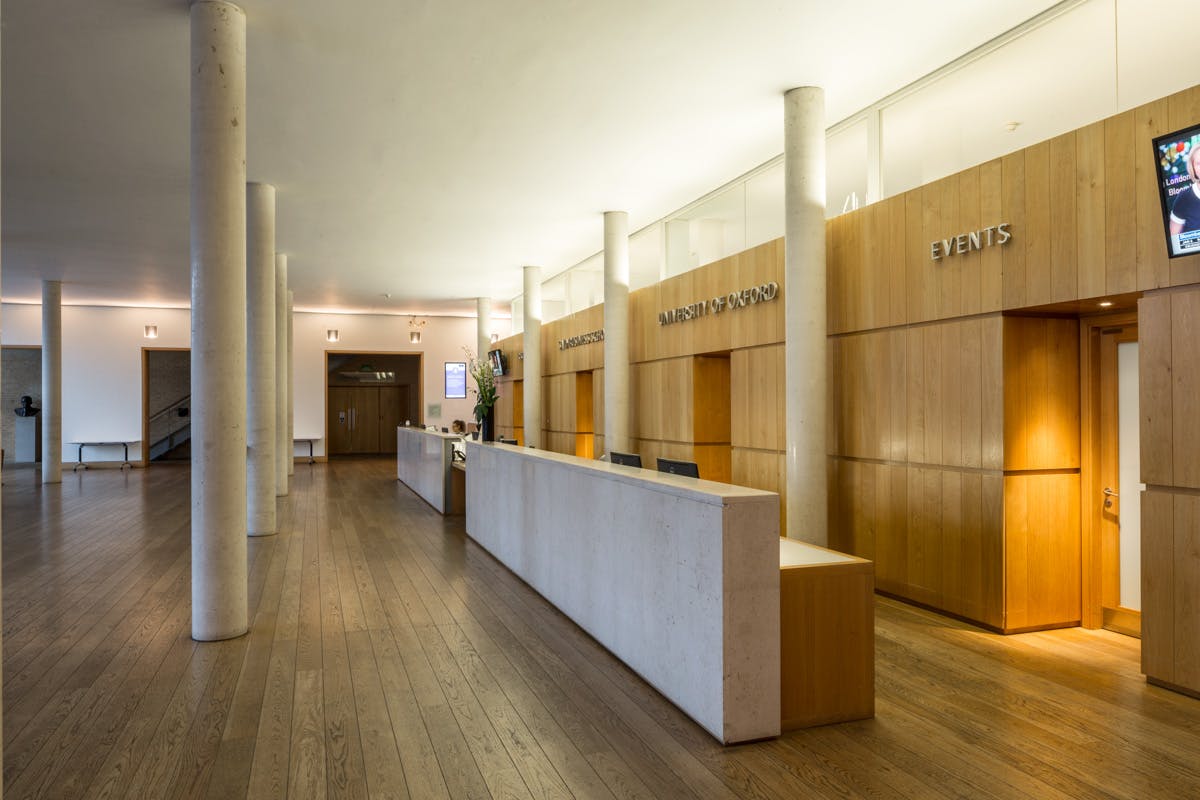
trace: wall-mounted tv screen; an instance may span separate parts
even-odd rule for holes
[[[488,358],[495,376],[504,376],[507,372],[507,366],[506,359],[502,350],[495,349],[488,352]]]
[[[1160,196],[1169,257],[1200,253],[1200,124],[1153,139],[1154,153],[1157,161]]]

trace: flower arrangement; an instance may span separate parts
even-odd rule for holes
[[[474,416],[481,425],[496,401],[497,397],[495,380],[493,370],[489,363],[478,359],[473,351],[468,347],[463,347],[464,351],[468,358],[468,370],[475,382],[475,386],[472,390],[476,398],[476,403],[474,407]]]

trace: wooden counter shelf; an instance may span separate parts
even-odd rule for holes
[[[873,562],[791,539],[780,539],[781,727],[786,730],[874,717],[874,567]]]

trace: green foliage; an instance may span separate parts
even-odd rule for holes
[[[491,365],[486,361],[479,360],[470,348],[463,347],[469,361],[468,370],[475,382],[475,386],[472,390],[476,398],[474,413],[477,422],[481,423],[495,403],[497,398],[495,379]]]

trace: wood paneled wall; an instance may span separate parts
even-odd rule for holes
[[[828,222],[829,332],[842,333],[1030,307],[1200,282],[1200,256],[1167,259],[1151,138],[1200,121],[1200,88],[1194,88],[971,168]],[[1012,240],[1004,244],[932,261],[929,243],[1003,222],[1011,223]]]
[[[524,375],[522,355],[524,338],[522,334],[516,334],[496,342],[493,348],[502,350],[507,363],[508,374],[497,379],[497,400],[494,417],[497,437],[516,439],[520,444],[524,443],[523,424],[523,381]]]
[[[778,239],[631,293],[630,298],[630,344],[631,362],[636,363],[708,353],[723,353],[747,347],[755,347],[784,341],[784,302],[782,290],[775,300],[662,326],[658,325],[658,313],[774,281],[782,287],[783,273],[783,239]]]
[[[1200,495],[1200,433],[1190,404],[1200,395],[1200,290],[1200,255],[1171,260],[1166,255],[1151,139],[1200,120],[1200,88],[1194,88],[1002,157],[833,220],[828,229],[831,354],[831,496],[834,534],[847,549],[876,559],[879,587],[1007,629],[1069,623],[1079,617],[1079,362],[1077,320],[1007,316],[989,325],[998,315],[1119,294],[1150,292],[1141,302],[1143,479],[1150,485],[1143,507],[1144,574],[1143,631],[1147,674],[1172,684],[1200,691],[1200,675],[1180,676],[1180,665],[1200,652],[1200,602],[1186,601],[1200,584],[1200,560],[1188,532],[1180,543],[1176,515],[1189,519],[1191,497]],[[928,567],[928,556],[975,537],[970,509],[983,507],[984,605],[964,595],[974,566],[963,563],[963,590]],[[1002,222],[1012,226],[1010,243],[935,261],[930,257],[929,242]],[[952,472],[967,480],[977,469],[982,483],[982,506],[976,506],[973,487],[963,505]],[[953,380],[965,360],[995,378],[977,397],[975,371]],[[980,336],[965,322],[985,319]],[[912,508],[919,497],[931,510]]]
[[[876,585],[882,590],[1001,628],[1005,627],[1003,588],[1003,375],[1002,352],[1005,320],[998,314],[917,326],[893,328],[831,338],[831,545],[876,561]]]
[[[1076,319],[1009,317],[1004,319],[1004,500],[1005,630],[1021,630],[1080,622],[1082,598],[1080,504],[1080,380],[1079,323]]]
[[[1200,255],[1171,260],[1166,257],[1151,138],[1200,120],[1200,87],[1134,109],[831,220],[827,225],[830,355],[831,536],[833,546],[876,560],[879,588],[1006,630],[1070,623],[1079,617],[1078,569],[1060,571],[1078,559],[1080,441],[1077,321],[1049,316],[1045,305],[1150,291],[1141,301],[1143,446],[1145,574],[1143,632],[1147,671],[1154,679],[1200,692],[1200,550],[1195,532],[1200,500],[1200,429],[1193,409],[1200,387]],[[630,315],[634,427],[644,457],[709,458],[697,433],[694,405],[698,356],[728,357],[729,397],[728,471],[732,482],[784,491],[784,361],[783,240],[778,240],[630,294]],[[603,451],[602,345],[559,356],[553,340],[600,328],[597,308],[543,327],[547,375],[592,371],[596,452]],[[780,300],[660,327],[657,313],[771,281],[781,284]],[[1007,222],[1013,239],[1006,244],[933,261],[929,242]]]
[[[1141,451],[1142,478],[1148,487],[1142,498],[1142,613],[1143,671],[1154,681],[1200,694],[1200,422],[1200,285],[1182,288],[1149,293],[1139,301]]]

